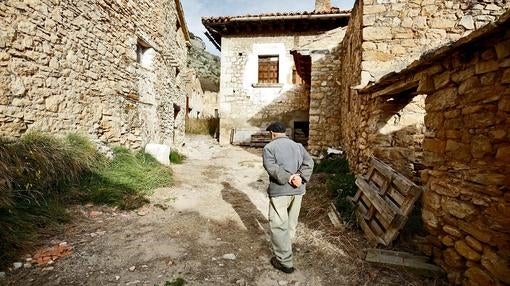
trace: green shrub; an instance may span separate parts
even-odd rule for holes
[[[348,162],[344,157],[340,156],[336,156],[336,157],[327,158],[322,160],[317,164],[315,165],[314,170],[315,173],[342,174],[349,173],[350,171],[349,167]]]
[[[326,178],[326,183],[329,191],[333,192],[335,199],[335,204],[345,222],[354,225],[356,220],[355,215],[355,208],[349,199],[350,197],[354,197],[357,191],[357,187],[355,184],[355,176],[350,171],[348,161],[342,156],[336,156],[338,157],[328,158],[323,160],[315,165],[314,172],[319,173],[325,173],[329,175]]]
[[[182,154],[175,150],[172,150],[170,154],[170,162],[176,164],[182,164],[183,162],[186,158],[186,156]]]

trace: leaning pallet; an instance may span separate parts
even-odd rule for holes
[[[356,214],[358,223],[370,241],[375,244],[382,244],[386,246],[390,245],[396,238],[408,219],[408,215],[412,212],[415,203],[421,195],[422,189],[407,178],[395,171],[391,167],[374,157],[370,158],[370,167],[366,176],[358,176],[356,180],[356,184],[359,188],[358,192],[352,200],[356,207]]]
[[[271,134],[268,132],[261,132],[259,133],[258,133],[251,135],[251,139],[250,146],[253,147],[263,147],[268,143],[271,141]]]

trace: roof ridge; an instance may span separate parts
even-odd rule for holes
[[[272,16],[278,17],[279,16],[288,16],[311,15],[320,15],[351,14],[351,9],[342,10],[336,7],[332,7],[332,9],[327,11],[305,11],[283,12],[271,12],[255,14],[236,15],[220,16],[216,16],[202,17],[202,21],[223,21],[232,19],[247,18],[255,18],[263,16],[263,17]]]

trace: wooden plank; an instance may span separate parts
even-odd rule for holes
[[[382,200],[386,203],[387,207],[391,209],[395,212],[397,213],[401,213],[400,208],[398,205],[387,196],[381,196]]]
[[[330,203],[328,210],[328,216],[335,227],[339,229],[345,229],[344,225],[342,222],[341,216],[333,203]]]
[[[367,181],[370,181],[372,176],[373,176],[375,169],[375,168],[371,163],[368,171],[365,177]]]
[[[405,177],[398,173],[389,166],[375,157],[371,157],[369,171],[364,177],[358,176],[356,180],[356,185],[360,188],[352,200],[358,207],[356,213],[360,225],[370,240],[385,245],[390,245],[397,236],[407,220],[407,216],[412,210],[414,204],[421,194],[421,188]]]
[[[386,228],[386,232],[382,238],[382,239],[388,243],[387,245],[389,245],[399,234],[401,230],[404,226],[408,219],[408,217],[406,216],[400,216],[399,214],[393,222],[392,225]]]
[[[367,212],[364,214],[364,218],[365,220],[369,220],[373,219],[373,218],[376,213],[376,211],[375,207],[371,206],[372,207],[369,207]]]
[[[367,249],[367,256],[370,252],[370,254],[375,255],[379,254],[380,255],[391,256],[410,259],[424,262],[428,262],[430,259],[429,257],[421,255],[416,255],[411,253],[399,251],[386,250],[382,249]]]
[[[365,220],[360,217],[362,216],[357,216],[358,223],[370,242],[374,244],[375,245],[378,243],[384,244],[384,240],[383,242],[382,239],[376,236],[375,235],[367,224]]]
[[[367,198],[368,198],[377,210],[381,214],[383,218],[387,220],[390,225],[395,218],[396,212],[392,209],[391,209],[381,197],[377,196],[377,191],[372,188],[366,181],[359,177],[355,182],[356,184]]]
[[[393,182],[401,192],[405,195],[413,186],[419,187],[407,178],[397,172],[388,165],[383,162],[375,157],[371,157],[370,163],[374,165],[376,169]]]
[[[403,205],[407,200],[399,191],[392,187],[391,186],[387,192],[387,195],[391,197],[398,205],[399,207]]]
[[[374,182],[378,189],[382,189],[381,188],[385,183],[388,180],[379,172],[374,172],[374,174],[371,179],[370,182]]]
[[[389,188],[392,184],[392,182],[390,178],[387,178],[387,181],[386,179],[380,189],[380,194],[386,194]]]
[[[377,170],[378,171],[389,180],[392,180],[393,176],[393,175],[395,172],[392,168],[378,159],[374,157],[371,157],[370,162]]]
[[[368,224],[373,232],[377,237],[383,237],[385,232],[376,219],[371,219]]]
[[[376,218],[380,221],[385,228],[388,228],[392,226],[392,222],[382,216],[375,208],[367,196],[362,195],[361,200],[366,206],[367,212],[364,217],[368,220],[371,219]]]
[[[394,267],[400,269],[404,269],[416,273],[429,277],[438,278],[444,275],[444,271],[439,267],[435,265],[428,263],[428,258],[421,256],[416,256],[412,254],[403,252],[387,251],[376,249],[369,249],[365,258],[365,261],[379,265],[390,267]]]
[[[355,205],[359,200],[362,194],[361,190],[358,190],[354,197],[351,200]]]

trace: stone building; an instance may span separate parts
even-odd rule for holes
[[[250,142],[251,135],[264,129],[272,121],[281,120],[294,130],[299,129],[302,134],[308,132],[312,59],[319,58],[330,50],[312,44],[328,31],[346,26],[349,19],[349,12],[343,11],[331,6],[331,2],[326,0],[317,0],[315,12],[282,13],[202,18],[202,22],[208,31],[209,38],[221,51],[221,74],[219,99],[220,111],[220,144],[232,143],[241,144]],[[341,41],[337,33],[329,33],[330,39],[336,39],[335,45]]]
[[[359,91],[359,96],[368,97],[370,114],[377,108],[390,105],[395,106],[385,110],[404,110],[413,101],[423,102],[421,106],[426,114],[425,120],[419,124],[424,131],[424,139],[420,150],[424,167],[421,176],[426,190],[423,195],[422,210],[425,226],[429,233],[428,244],[421,248],[426,254],[434,256],[435,262],[447,271],[449,280],[452,284],[477,285],[493,285],[510,284],[510,68],[510,12],[506,12],[499,21],[478,30],[454,43],[427,54],[400,72],[383,77],[379,82]],[[374,150],[379,147],[372,141],[370,148]],[[408,120],[408,126],[415,126],[414,121]],[[410,143],[413,149],[419,148]]]
[[[186,96],[186,118],[216,118],[218,115],[219,104],[218,103],[218,87],[216,83],[211,81],[206,78],[201,78],[194,69],[188,69],[187,71],[188,75],[186,77],[187,79],[184,85],[184,89]]]
[[[411,116],[416,123],[414,128],[417,132],[406,130],[399,133],[383,131],[382,127],[386,125],[393,114],[387,118],[382,117],[376,120],[374,116],[367,120],[366,97],[357,96],[357,90],[389,73],[403,69],[426,52],[453,41],[457,40],[475,30],[495,20],[510,6],[510,2],[501,0],[487,1],[388,1],[367,0],[356,1],[344,39],[337,47],[320,62],[323,67],[312,82],[312,88],[319,85],[326,93],[311,93],[310,114],[310,136],[309,145],[312,152],[318,154],[321,150],[332,146],[345,148],[350,154],[351,165],[361,173],[366,169],[366,158],[374,153],[366,147],[378,141],[386,141],[386,146],[394,149],[379,150],[382,157],[392,154],[401,158],[411,158],[409,163],[416,161],[420,154],[401,153],[398,148],[406,146],[416,138],[418,147],[424,132],[419,132],[425,114],[422,107],[424,98],[416,98],[412,113],[418,113]],[[365,130],[377,124],[383,133],[369,134]],[[407,124],[401,120],[394,124]],[[387,126],[387,130],[398,127]],[[386,161],[399,161],[394,158]],[[385,112],[378,109],[374,112]],[[398,114],[403,116],[399,109]],[[418,119],[419,112],[422,118]]]
[[[508,1],[395,1],[361,0],[356,2],[343,41],[321,60],[322,67],[312,80],[309,148],[316,154],[328,146],[340,147],[346,151],[350,165],[356,174],[364,174],[367,170],[368,158],[375,155],[401,173],[424,187],[423,205],[423,220],[429,233],[424,251],[448,272],[449,281],[453,284],[476,285],[502,285],[510,283],[510,235],[508,231],[508,218],[510,181],[509,124],[510,116],[506,106],[510,95],[508,81],[509,40]],[[325,93],[313,92],[314,86],[324,88]]]
[[[202,39],[191,33],[191,46],[188,55],[188,67],[191,73],[188,78],[190,86],[188,88],[187,109],[189,118],[214,118],[218,117],[219,104],[217,99],[219,90],[220,66],[220,58],[206,51],[206,46]]]
[[[74,131],[87,134],[99,144],[117,144],[136,149],[148,143],[180,144],[184,136],[184,118],[185,94],[181,87],[184,79],[189,36],[179,0],[151,1],[147,0],[89,1],[53,1],[49,0],[27,1],[8,0],[0,2],[0,135],[18,136],[30,130],[37,130],[59,133]]]

